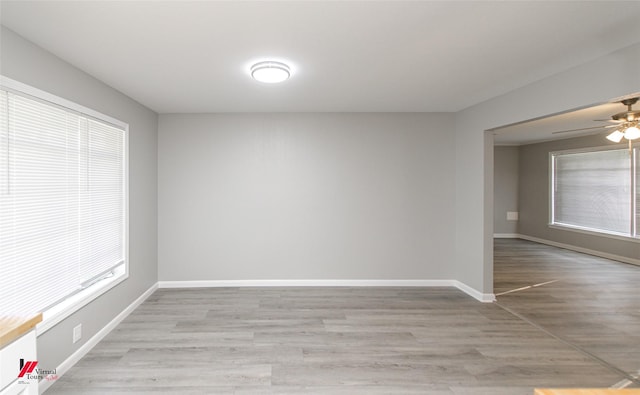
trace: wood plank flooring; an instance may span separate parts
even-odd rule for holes
[[[538,325],[545,330],[628,374],[638,376],[640,368],[640,282],[640,267],[522,240],[498,239],[495,243],[494,278],[498,303]],[[540,283],[545,285],[522,289]],[[505,293],[517,289],[522,290]]]
[[[513,315],[495,304],[482,304],[453,288],[220,288],[216,289],[159,289],[53,386],[46,394],[106,394],[161,393],[184,394],[347,394],[532,395],[534,387],[607,387],[625,378],[601,363]]]

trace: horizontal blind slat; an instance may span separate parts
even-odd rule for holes
[[[554,222],[563,224],[624,234],[629,234],[631,226],[630,212],[631,208],[630,173],[630,164],[627,150],[608,150],[590,152],[559,154],[555,154],[554,217]]]

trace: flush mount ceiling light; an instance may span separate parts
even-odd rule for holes
[[[286,80],[291,76],[289,66],[283,63],[274,61],[264,61],[254,64],[250,69],[252,77],[259,82],[268,83],[278,83]]]

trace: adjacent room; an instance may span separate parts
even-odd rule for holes
[[[637,393],[640,383],[640,297],[634,288],[640,278],[640,69],[640,1],[121,1],[1,1],[0,10],[0,394],[393,394],[478,395],[572,394],[571,388],[591,388],[596,393]]]
[[[494,290],[498,304],[532,324],[614,369],[637,375],[635,356],[640,352],[640,339],[633,328],[640,326],[637,306],[640,301],[636,286],[640,278],[640,244],[636,243],[639,229],[637,202],[640,191],[638,166],[640,157],[637,146],[620,134],[622,120],[640,113],[634,109],[640,95],[634,94],[617,102],[602,104],[496,129],[494,133],[494,235],[495,239]]]

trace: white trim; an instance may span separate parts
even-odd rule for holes
[[[578,252],[590,255],[596,256],[621,262],[640,266],[640,259],[636,259],[618,255],[589,249],[585,248],[539,238],[520,234],[519,238],[530,241],[553,246]]]
[[[496,299],[495,294],[491,293],[487,294],[486,293],[482,293],[464,283],[454,279],[454,286],[460,290],[471,296],[477,300],[484,303],[493,303]]]
[[[493,238],[496,239],[510,239],[519,238],[520,236],[519,234],[515,233],[494,233]]]
[[[548,179],[549,184],[548,185],[548,223],[553,223],[555,220],[555,197],[556,191],[555,185],[556,163],[556,158],[552,152],[549,152],[548,155],[549,162],[548,166],[549,170]]]
[[[627,146],[626,142],[603,145],[592,147],[588,147],[562,150],[550,151],[549,154],[554,155],[574,154],[599,152],[616,150],[625,151],[627,150]]]
[[[560,223],[549,223],[548,227],[552,229],[575,232],[594,236],[603,237],[625,241],[640,243],[640,238],[627,235],[619,234],[614,233],[600,230],[590,229],[582,227],[569,225]]]
[[[128,124],[122,121],[71,101],[42,90],[1,75],[0,76],[0,86],[1,86],[10,90],[19,92],[72,110],[109,123],[122,129],[128,131]]]
[[[185,281],[158,281],[159,288],[204,288],[227,287],[455,287],[481,302],[489,303],[495,300],[494,294],[484,294],[457,280],[405,280],[401,279],[391,280],[341,280],[337,279],[327,280],[318,280],[207,280]]]
[[[630,175],[630,196],[631,208],[629,213],[630,217],[630,229],[624,233],[613,232],[600,229],[594,229],[577,225],[566,224],[556,221],[555,216],[556,184],[555,186],[556,170],[556,158],[559,156],[586,153],[599,153],[611,151],[627,151],[626,143],[618,143],[614,145],[610,145],[554,151],[549,152],[549,212],[548,227],[556,229],[567,230],[628,241],[640,242],[640,235],[636,235],[637,229],[635,222],[636,220],[636,211],[635,206],[637,198],[636,195],[635,181],[636,163],[635,157],[637,150],[630,145],[629,149],[632,155],[631,162],[629,165]]]
[[[83,357],[105,337],[120,323],[149,297],[154,292],[158,289],[158,283],[156,283],[147,290],[134,301],[105,326],[92,337],[77,350],[65,360],[56,368],[56,373],[60,378]],[[56,381],[50,381],[44,380],[40,382],[39,389],[39,393],[41,394],[47,390]]]
[[[65,319],[78,310],[116,286],[128,278],[127,264],[123,264],[116,268],[114,276],[101,280],[72,296],[55,305],[43,313],[43,321],[36,326],[37,336],[41,335]]]
[[[226,287],[363,287],[390,286],[421,287],[454,286],[453,280],[365,280],[321,279],[315,280],[297,279],[270,279],[266,280],[206,280],[184,281],[159,281],[159,288],[196,288],[201,287],[205,288]]]

